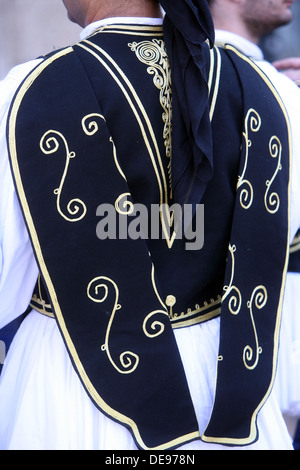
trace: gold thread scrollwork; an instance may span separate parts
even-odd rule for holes
[[[171,71],[167,54],[165,49],[163,40],[155,39],[151,41],[143,41],[139,43],[130,43],[131,50],[135,52],[140,61],[149,66],[147,70],[149,74],[154,76],[153,81],[154,85],[160,90],[160,101],[164,110],[163,117],[163,122],[165,123],[164,136],[167,156],[171,157],[171,129],[172,115],[171,80]]]
[[[250,147],[252,146],[252,142],[249,136],[250,132],[255,133],[259,131],[261,127],[261,118],[259,114],[252,108],[248,112],[245,119],[245,132],[244,130],[243,135],[245,142],[246,150],[245,161],[243,171],[241,176],[238,176],[237,191],[241,186],[246,185],[246,187],[241,190],[240,197],[240,202],[241,206],[245,209],[249,209],[253,202],[253,186],[245,177],[246,172],[248,164],[249,152]]]
[[[143,331],[146,336],[150,338],[154,338],[161,335],[164,331],[165,330],[165,326],[162,322],[157,320],[152,322],[150,326],[150,327],[153,331],[154,332],[149,332],[148,325],[149,320],[153,318],[156,314],[160,314],[159,315],[163,314],[169,317],[167,313],[165,311],[161,310],[155,310],[147,315],[143,323]]]
[[[234,285],[233,284],[235,269],[235,257],[234,253],[236,252],[236,246],[234,245],[229,245],[229,250],[231,258],[231,275],[230,282],[229,286],[224,286],[224,289],[225,293],[222,298],[222,304],[226,298],[233,292],[235,292],[235,294],[230,297],[228,304],[229,311],[234,315],[238,315],[240,311],[242,304],[242,298],[240,290]]]
[[[123,171],[122,170],[117,157],[117,152],[115,144],[111,136],[110,139],[111,144],[112,142],[113,150],[113,154],[116,166],[119,172],[123,179],[127,182],[127,179]]]
[[[155,280],[155,271],[154,266],[152,263],[151,275],[151,279],[153,288],[158,300],[164,309],[165,310],[156,310],[148,314],[145,319],[143,323],[143,331],[146,336],[150,338],[154,338],[161,335],[165,330],[165,326],[162,322],[157,320],[152,322],[150,327],[154,332],[149,332],[148,324],[150,319],[152,319],[155,315],[159,314],[159,315],[163,314],[169,318],[169,315],[166,306],[163,302],[158,292]]]
[[[99,129],[99,125],[98,124],[95,120],[95,118],[99,118],[106,122],[106,121],[103,115],[96,113],[91,113],[83,118],[82,121],[82,127],[86,135],[91,136],[92,136],[97,133]]]
[[[44,134],[40,141],[40,147],[42,151],[45,155],[48,155],[56,153],[60,147],[59,138],[61,139],[64,145],[66,153],[66,163],[61,182],[58,188],[54,190],[54,193],[57,197],[57,209],[60,215],[66,220],[70,222],[77,222],[84,218],[86,214],[87,210],[86,206],[81,200],[77,198],[70,200],[67,206],[68,216],[63,212],[61,208],[61,195],[67,174],[69,168],[70,160],[76,157],[75,152],[70,152],[68,144],[64,136],[59,132],[54,130],[50,130]]]
[[[163,135],[167,158],[170,160],[168,164],[168,171],[170,190],[172,196],[172,179],[171,168],[172,146],[172,100],[171,77],[171,70],[169,60],[165,48],[164,40],[153,39],[152,41],[143,41],[139,43],[134,42],[128,44],[128,45],[140,61],[148,66],[147,72],[151,75],[153,75],[153,83],[160,92],[160,102],[163,109],[163,113],[162,117],[164,124],[164,128]]]
[[[254,360],[254,350],[249,344],[244,348],[243,355],[243,360],[245,367],[249,370],[254,370],[257,366],[259,361],[259,357],[262,352],[262,349],[259,344],[257,330],[253,312],[254,305],[259,311],[266,305],[268,298],[267,290],[264,286],[260,285],[253,290],[250,301],[247,302],[247,307],[249,310],[255,339],[256,351]],[[222,303],[234,290],[235,294],[230,297],[228,307],[231,314],[238,315],[242,305],[242,298],[240,290],[235,286],[233,284],[235,268],[235,261],[234,254],[236,250],[236,245],[230,245],[229,250],[231,257],[232,265],[230,282],[229,286],[224,286],[225,293],[222,299]]]
[[[282,144],[277,136],[273,136],[270,140],[269,144],[269,148],[271,157],[278,160],[277,167],[275,172],[271,180],[266,181],[267,190],[265,194],[265,206],[267,210],[270,214],[275,214],[279,210],[280,204],[280,199],[278,193],[274,192],[269,194],[270,189],[278,173],[282,168],[281,160],[282,152]]]
[[[114,288],[115,300],[113,309],[106,332],[105,341],[101,348],[102,351],[106,353],[110,362],[117,371],[121,374],[130,374],[134,372],[138,366],[139,362],[139,356],[131,351],[124,351],[119,358],[122,369],[116,364],[112,357],[109,346],[111,329],[114,321],[116,312],[121,309],[121,305],[118,303],[119,297],[119,290],[115,282],[109,278],[104,276],[100,276],[92,280],[89,284],[87,290],[87,295],[93,302],[102,303],[107,299],[109,292],[109,286]],[[101,290],[104,292],[101,294]]]
[[[253,348],[249,345],[244,348],[243,356],[243,360],[245,367],[249,370],[254,370],[257,366],[259,361],[259,357],[262,353],[262,349],[259,344],[258,336],[255,322],[253,312],[253,303],[257,309],[260,310],[266,305],[268,298],[267,290],[264,286],[260,285],[254,289],[252,294],[251,299],[247,304],[248,309],[249,308],[255,339],[256,349],[255,360],[251,366],[251,362],[253,361],[254,353]]]
[[[129,215],[133,213],[134,211],[134,204],[130,201],[128,201],[127,197],[130,196],[130,193],[122,193],[117,199],[115,203],[115,208],[118,213],[122,215]]]
[[[102,119],[106,124],[106,120],[104,116],[100,114],[96,113],[91,113],[83,118],[82,121],[82,127],[86,135],[91,136],[92,136],[97,133],[99,129],[99,125],[95,119],[98,118]],[[115,163],[118,170],[120,174],[125,181],[127,181],[127,180],[124,174],[118,161],[116,148],[113,140],[111,136],[109,139],[113,147],[113,154]]]

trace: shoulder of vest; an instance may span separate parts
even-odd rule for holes
[[[49,59],[53,58],[56,56],[63,56],[65,52],[65,54],[70,53],[70,51],[73,51],[73,46],[74,46],[78,43],[75,43],[75,44],[63,47],[52,51],[38,57],[38,59],[41,59],[45,61]]]
[[[37,79],[41,75],[44,77],[49,75],[49,67],[59,63],[60,65],[54,69],[57,77],[56,83],[58,79],[65,81],[70,80],[73,76],[74,78],[75,68],[78,74],[79,69],[83,69],[78,58],[74,48],[76,44],[62,48],[61,48],[46,54],[38,57],[41,61],[28,75],[22,83],[20,88],[27,82],[31,83]],[[68,60],[67,64],[64,63]]]

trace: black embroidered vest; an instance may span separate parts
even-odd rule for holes
[[[104,237],[96,231],[104,216],[102,209],[114,208],[116,234],[132,223],[136,204],[144,205],[150,214],[153,205],[172,205],[172,94],[170,73],[160,27],[114,25],[102,28],[90,38],[46,58],[21,85],[11,108],[8,131],[11,164],[17,190],[41,274],[33,305],[43,313],[54,314],[74,366],[92,401],[107,415],[127,427],[141,449],[169,449],[201,437],[204,441],[240,445],[248,444],[257,440],[256,417],[268,395],[274,378],[288,243],[289,132],[286,115],[276,92],[257,68],[232,48],[207,52],[210,109],[214,142],[214,175],[200,203],[204,205],[204,246],[196,251],[186,249],[187,238],[177,236],[171,212],[159,218],[159,227],[164,236],[159,238]],[[221,329],[217,389],[211,421],[205,433],[199,428],[172,329],[204,321],[221,314]]]

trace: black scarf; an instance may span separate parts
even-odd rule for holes
[[[209,8],[206,0],[159,0],[166,13],[164,24],[164,31],[166,46],[172,71],[173,110],[172,155],[172,174],[174,201],[181,203],[199,203],[205,190],[206,186],[212,175],[213,163],[211,131],[208,107],[208,96],[203,48],[207,47],[206,40],[212,45],[214,41],[214,28]]]

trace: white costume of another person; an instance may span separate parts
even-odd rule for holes
[[[274,390],[278,398],[282,412],[287,415],[300,417],[300,304],[298,292],[300,288],[300,273],[292,272],[287,273],[286,287],[283,307],[282,328],[278,360],[278,368],[277,377],[274,386]],[[259,66],[272,82],[282,98],[287,110],[292,128],[294,164],[293,174],[295,178],[298,178],[297,171],[297,163],[300,158],[299,119],[300,94],[300,90],[296,84],[283,74],[278,72],[273,65],[264,59],[264,54],[260,47],[246,39],[234,33],[222,30],[216,30],[216,44],[232,44],[250,58]],[[293,190],[292,205],[299,199],[299,189],[294,185]]]

